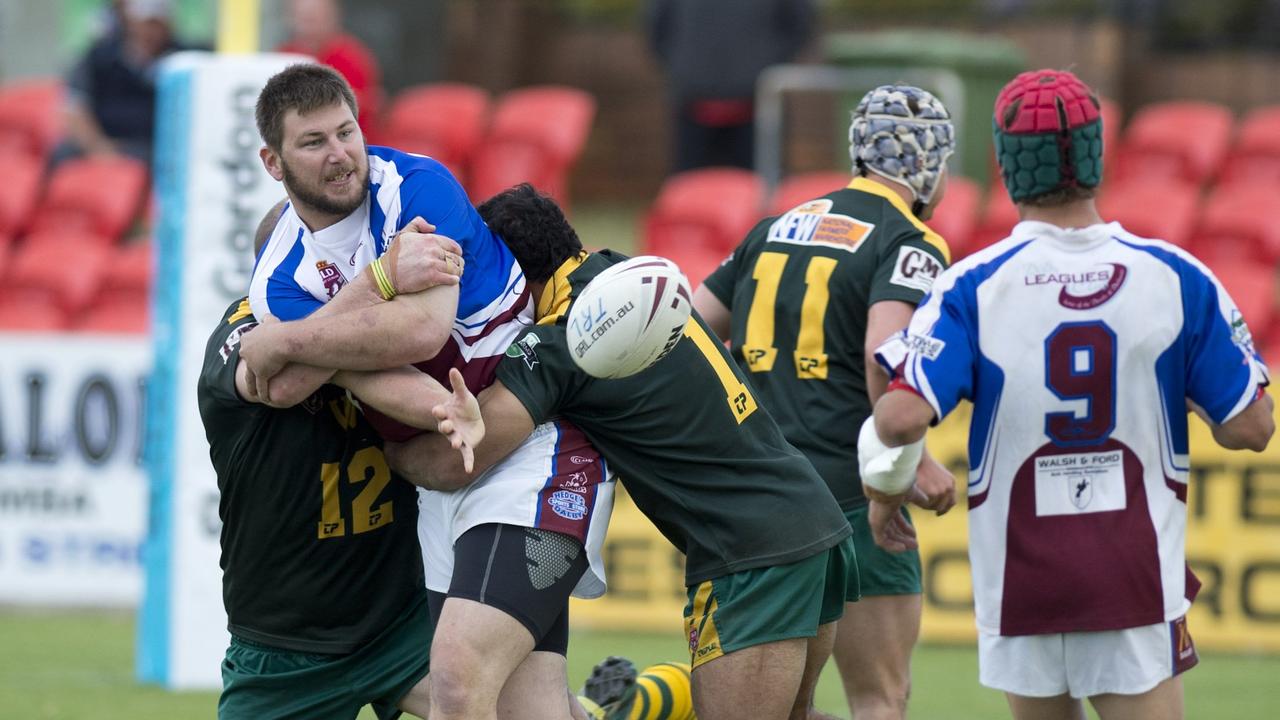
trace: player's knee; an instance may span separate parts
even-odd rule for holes
[[[906,715],[906,698],[910,692],[879,692],[861,694],[861,696],[850,698],[849,704],[854,712],[854,716],[859,719],[878,720],[899,720]]]
[[[433,647],[431,670],[430,675],[432,713],[454,716],[467,717],[475,709],[496,703],[497,690],[487,687],[482,680],[485,676],[482,659],[475,651],[464,643],[446,643]]]
[[[910,681],[900,687],[884,686],[859,689],[850,699],[850,704],[854,712],[855,717],[879,720],[895,719],[905,717],[910,691]]]
[[[433,715],[442,715],[448,717],[470,717],[473,711],[483,706],[480,689],[461,672],[454,668],[442,668],[437,670],[434,666],[430,675],[431,709]]]

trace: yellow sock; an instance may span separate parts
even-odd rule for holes
[[[591,700],[583,696],[579,695],[577,699],[580,704],[592,720],[606,720],[606,714],[603,708]]]
[[[636,697],[625,720],[696,720],[693,709],[691,693],[690,666],[685,663],[661,663],[645,668],[636,680]]]

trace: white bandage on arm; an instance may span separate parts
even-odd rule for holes
[[[900,495],[908,491],[914,482],[916,471],[922,456],[924,445],[923,438],[905,446],[890,448],[881,440],[875,427],[875,417],[867,417],[860,431],[858,442],[859,471],[863,485],[887,495]]]

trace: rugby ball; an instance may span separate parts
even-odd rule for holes
[[[641,372],[660,360],[673,349],[681,337],[691,314],[691,295],[687,280],[671,260],[654,256],[639,256],[612,266],[591,280],[578,296],[568,314],[566,339],[571,357],[582,370],[593,377],[609,379],[623,378]]]

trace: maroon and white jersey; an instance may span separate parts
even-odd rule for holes
[[[1188,468],[1187,398],[1202,406],[1215,423],[1227,421],[1256,399],[1269,378],[1237,307],[1214,276],[1192,256],[1164,242],[1135,237],[1115,223],[1074,230],[1024,221],[1003,241],[960,262],[939,277],[902,338],[883,347],[880,361],[898,371],[898,380],[927,400],[941,419],[963,398],[974,402],[969,448],[970,551],[978,627],[987,634],[1014,635],[1112,630],[1162,623],[1184,615],[1197,585],[1184,560]]]
[[[334,297],[337,292],[383,252],[396,233],[416,217],[422,217],[462,245],[466,268],[460,280],[458,307],[448,339],[434,357],[415,366],[448,387],[448,370],[456,366],[474,394],[493,384],[497,365],[506,352],[514,352],[516,337],[534,324],[534,309],[521,267],[504,243],[485,224],[454,177],[436,160],[380,147],[369,148],[369,191],[365,202],[342,221],[313,233],[290,206],[285,208],[257,260],[248,298],[256,316],[271,314],[286,322],[306,317]],[[448,549],[448,566],[452,568],[452,543],[465,529],[484,522],[503,523],[567,533],[595,546],[590,569],[576,591],[591,598],[603,592],[604,574],[598,551],[611,513],[613,483],[604,469],[604,461],[580,432],[564,421],[540,426],[519,448],[464,491],[448,494],[421,490],[419,529],[422,536],[434,535],[438,546]],[[402,441],[424,432],[393,420],[367,405],[363,413],[384,440]]]
[[[574,537],[584,545],[589,567],[573,590],[574,597],[595,598],[605,593],[606,580],[602,549],[613,506],[615,484],[605,460],[577,427],[560,419],[539,424],[525,441],[503,460],[464,489],[448,493],[423,491],[419,500],[419,538],[422,549],[427,589],[447,593],[453,573],[453,545],[462,534],[478,525],[496,523],[547,530]]]

